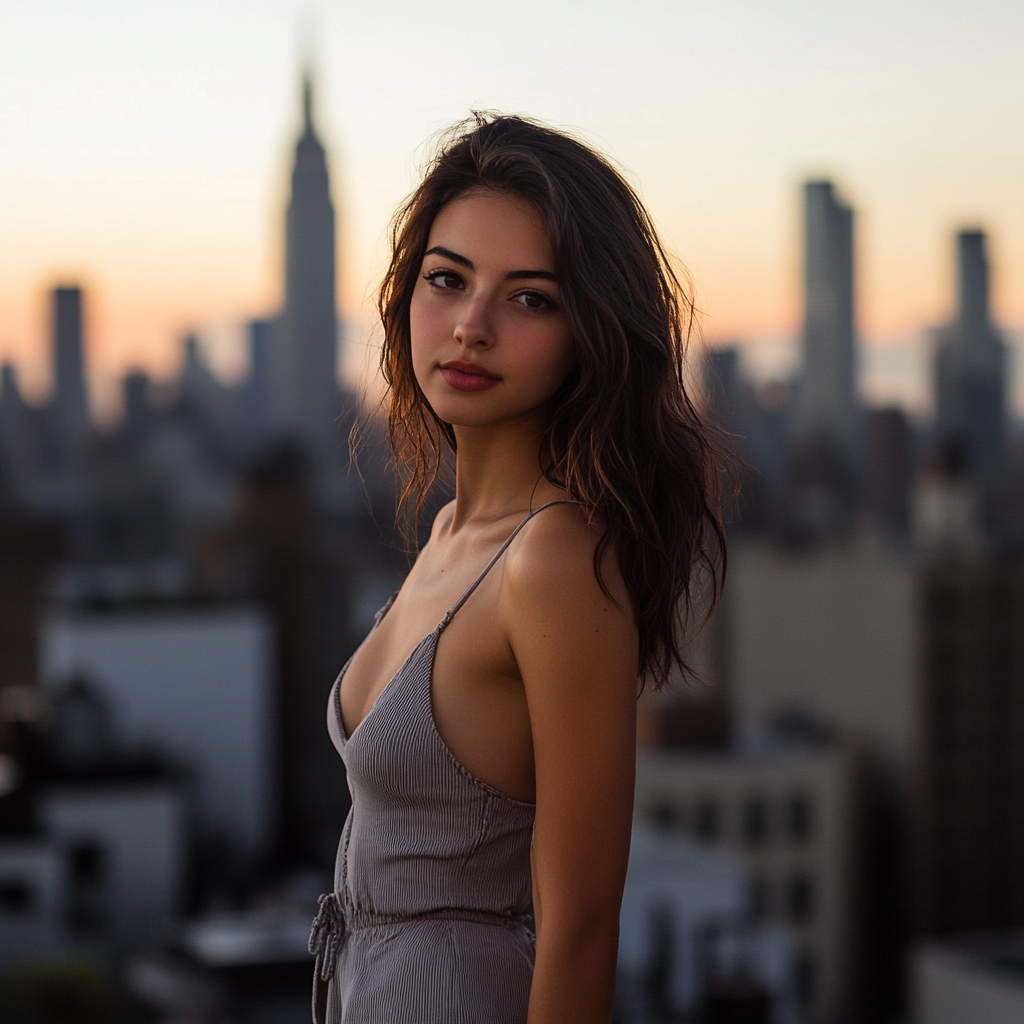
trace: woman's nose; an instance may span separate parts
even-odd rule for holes
[[[454,332],[454,339],[464,347],[475,348],[486,348],[493,344],[493,329],[489,312],[489,304],[485,297],[481,296],[470,300],[463,309],[463,314],[457,322]]]

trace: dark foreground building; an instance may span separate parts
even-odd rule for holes
[[[948,565],[927,570],[922,577],[923,774],[921,846],[919,864],[918,927],[927,934],[1024,927],[1024,624],[1024,566],[1017,562],[1009,564]]]

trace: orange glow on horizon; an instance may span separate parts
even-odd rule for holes
[[[703,337],[711,344],[794,339],[800,328],[800,183],[807,176],[828,176],[856,212],[857,330],[865,348],[881,347],[948,319],[953,307],[953,235],[962,225],[981,224],[990,234],[995,319],[1008,332],[1024,326],[1024,136],[1014,130],[1024,97],[1018,57],[1024,44],[1024,8],[998,0],[921,7],[872,0],[836,5],[668,5],[638,0],[626,21],[618,4],[596,0],[583,20],[571,5],[526,4],[546,30],[527,44],[509,31],[501,8],[483,6],[465,29],[464,45],[493,55],[453,76],[436,76],[436,58],[449,47],[448,28],[428,8],[400,0],[384,15],[372,6],[323,12],[316,43],[315,123],[328,152],[339,235],[339,301],[353,353],[372,345],[372,293],[382,271],[388,216],[415,182],[426,139],[473,108],[521,111],[578,132],[619,163],[641,192],[672,251],[692,272]],[[5,142],[0,179],[0,357],[18,363],[26,392],[38,400],[47,390],[49,337],[45,291],[59,279],[81,279],[86,288],[89,365],[98,391],[108,396],[122,372],[141,365],[160,378],[175,372],[185,332],[213,330],[275,311],[280,304],[283,219],[299,110],[294,9],[290,2],[271,0],[257,17],[239,0],[219,4],[93,8],[63,3],[59,19],[37,5],[9,5],[0,17],[0,135]]]

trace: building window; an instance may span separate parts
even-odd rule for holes
[[[766,918],[768,910],[768,883],[764,876],[756,875],[750,881],[748,896],[751,921],[758,924]]]
[[[767,806],[765,800],[761,797],[750,797],[744,802],[742,814],[742,833],[744,841],[748,846],[755,847],[763,845],[767,836]]]
[[[69,883],[68,924],[70,930],[76,937],[85,938],[101,936],[107,927],[107,858],[105,849],[95,842],[85,841],[72,846],[69,851]]]
[[[813,805],[811,799],[803,794],[796,794],[790,798],[787,810],[787,829],[790,839],[794,842],[799,844],[808,843],[812,839],[814,826],[813,815]]]
[[[790,920],[798,924],[808,922],[813,915],[814,907],[814,896],[812,880],[806,873],[800,872],[791,877],[787,886],[787,909]]]
[[[0,879],[0,916],[31,916],[35,909],[35,893],[32,887],[26,882],[20,879]]]
[[[805,951],[800,954],[796,964],[796,986],[798,998],[802,1007],[806,1009],[815,998],[816,966],[811,954]]]
[[[694,831],[699,838],[706,841],[714,841],[719,835],[719,815],[718,808],[713,800],[706,798],[698,802],[695,809],[694,820]]]
[[[668,799],[659,799],[649,807],[649,818],[651,823],[657,830],[666,832],[678,827],[679,823],[679,815],[676,807]]]
[[[674,948],[676,939],[671,912],[666,908],[661,908],[651,913],[648,920],[649,936],[649,958],[642,985],[648,1006],[655,1010],[658,1019],[667,1018],[671,1008],[671,991],[673,978]]]

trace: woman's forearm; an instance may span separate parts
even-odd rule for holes
[[[529,1006],[528,1024],[607,1024],[612,1020],[618,940],[618,914],[613,920],[580,920],[560,925],[548,918],[538,935],[536,962]]]

